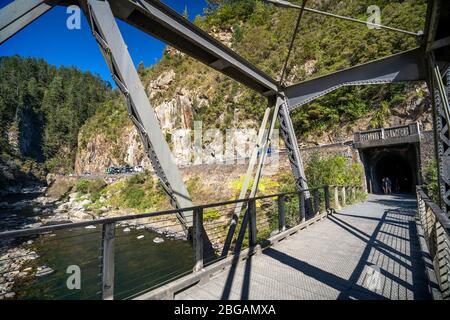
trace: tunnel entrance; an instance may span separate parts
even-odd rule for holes
[[[360,151],[365,170],[367,182],[367,188],[370,193],[383,193],[382,182],[382,178],[389,178],[392,186],[392,193],[411,193],[415,190],[415,186],[419,180],[419,172],[418,157],[415,144],[404,144],[395,146],[367,148]]]
[[[412,184],[413,179],[412,177],[413,173],[410,164],[406,161],[404,157],[396,153],[387,153],[377,161],[375,169],[375,179],[380,182],[385,177],[389,178],[392,184],[392,192],[401,193],[410,193],[413,191]]]

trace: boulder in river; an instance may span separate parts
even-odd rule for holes
[[[160,237],[155,237],[153,240],[153,242],[158,244],[164,242],[164,239]]]
[[[37,271],[35,275],[37,277],[41,277],[46,276],[53,273],[55,271],[49,267],[44,265],[37,268]]]
[[[11,299],[14,298],[16,294],[14,293],[16,292],[9,292],[7,293],[3,296],[7,299]]]

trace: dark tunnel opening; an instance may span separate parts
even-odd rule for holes
[[[413,193],[418,180],[418,160],[415,145],[411,144],[403,144],[401,145],[382,147],[365,148],[362,153],[367,182],[368,191],[371,193],[383,194],[382,182],[383,178],[389,178],[391,183],[391,193]]]
[[[375,178],[378,182],[379,186],[378,193],[382,193],[382,178],[389,178],[392,186],[392,193],[409,193],[413,192],[413,172],[410,165],[402,155],[394,153],[389,153],[382,156],[377,162],[375,166]]]

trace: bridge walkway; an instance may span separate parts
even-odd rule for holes
[[[236,299],[241,300],[252,299],[385,299],[403,300],[420,299],[430,299],[424,263],[421,254],[414,216],[416,211],[416,199],[409,196],[389,196],[369,195],[366,202],[348,206],[328,218],[318,222],[273,246],[263,252],[223,271],[204,284],[194,286],[176,295],[174,299]]]

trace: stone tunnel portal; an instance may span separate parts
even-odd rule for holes
[[[383,193],[382,186],[382,181],[383,177],[388,177],[392,183],[392,193],[411,193],[415,190],[414,187],[418,182],[420,178],[417,150],[416,144],[404,144],[400,145],[385,147],[374,147],[361,150],[362,158],[365,170],[368,191],[371,193]]]

